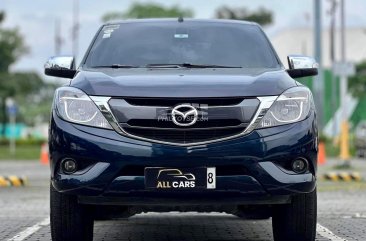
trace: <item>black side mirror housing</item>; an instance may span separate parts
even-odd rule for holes
[[[290,77],[295,78],[299,78],[303,77],[314,76],[318,75],[318,69],[316,68],[309,68],[307,69],[288,69],[286,70]]]

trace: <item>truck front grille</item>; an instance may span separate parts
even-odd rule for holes
[[[239,134],[244,131],[245,127],[230,127],[222,129],[214,129],[210,128],[204,129],[189,129],[185,130],[179,129],[147,129],[135,128],[124,128],[125,131],[130,134],[148,139],[174,143],[185,144],[199,142],[211,141],[214,140],[228,137]]]
[[[258,109],[259,101],[257,98],[247,98],[247,99],[235,97],[236,98],[212,98],[176,99],[172,98],[168,99],[156,98],[130,98],[126,99],[118,98],[111,98],[108,103],[115,118],[123,132],[131,136],[147,140],[175,144],[183,144],[185,145],[198,143],[211,142],[228,138],[239,135],[244,132]],[[183,118],[182,122],[173,121],[173,116],[178,120],[177,118]],[[196,122],[191,121],[193,117],[198,117]],[[198,111],[193,113],[189,114],[192,109]],[[183,117],[184,113],[188,115]],[[183,125],[188,123],[189,125]]]

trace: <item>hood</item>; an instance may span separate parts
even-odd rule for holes
[[[282,69],[271,70],[257,69],[185,69],[116,69],[80,70],[70,84],[72,86],[80,89],[89,95],[119,97],[178,97],[182,98],[189,97],[249,97],[275,95],[279,95],[288,88],[296,86],[296,82]]]

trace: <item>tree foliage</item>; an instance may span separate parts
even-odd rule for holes
[[[125,12],[113,12],[105,14],[102,18],[104,22],[112,20],[124,19],[137,18],[137,19],[144,18],[164,18],[193,17],[193,12],[189,9],[183,9],[178,6],[166,7],[160,5],[155,3],[135,3]]]
[[[356,65],[356,74],[349,79],[349,89],[353,96],[360,98],[365,97],[366,97],[366,61],[364,61]]]
[[[239,20],[252,21],[257,23],[263,26],[271,24],[273,21],[273,13],[269,10],[266,9],[262,7],[255,11],[250,11],[246,8],[232,8],[225,6],[221,6],[223,7],[219,7],[216,11],[215,17],[221,19],[232,19]]]
[[[5,18],[5,14],[4,12],[0,12],[0,72],[8,72],[9,68],[19,57],[27,52],[27,49],[25,45],[22,37],[19,32],[17,28],[13,29],[9,29],[1,28],[1,24],[2,22]]]
[[[17,119],[31,124],[33,116],[29,115],[32,110],[48,104],[47,112],[48,116],[50,103],[45,101],[46,99],[40,94],[44,89],[49,87],[36,72],[17,72],[11,73],[9,70],[11,65],[15,63],[23,54],[27,53],[28,50],[17,28],[12,29],[4,28],[1,24],[5,18],[4,12],[0,12],[0,124],[4,125],[8,120],[6,109],[6,99],[10,97],[14,99],[20,108],[20,112]],[[45,112],[37,112],[37,115],[45,115]],[[6,130],[3,127],[3,132]],[[5,133],[0,133],[0,138],[2,134]],[[49,99],[49,94],[47,98]]]
[[[0,114],[1,124],[6,124],[7,120],[5,100],[10,97],[15,100],[19,108],[17,120],[30,124],[34,124],[33,120],[34,116],[47,122],[49,116],[50,104],[55,87],[51,84],[46,84],[38,74],[34,72],[6,73],[0,73],[0,101],[1,109]],[[41,106],[47,106],[46,112],[42,111],[34,111],[37,110],[41,110]],[[45,95],[45,90],[49,90],[53,93],[48,92]],[[33,112],[32,116],[29,114]]]

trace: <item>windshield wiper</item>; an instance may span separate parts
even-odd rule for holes
[[[195,64],[187,63],[184,63],[180,64],[149,64],[144,67],[151,68],[189,68],[243,68],[240,66],[228,66],[220,65],[202,64]]]
[[[93,66],[90,68],[117,68],[115,69],[122,68],[140,68],[140,66],[130,65],[117,64],[113,64],[111,65],[107,65]]]
[[[219,65],[201,64],[182,63],[180,64],[149,64],[144,66],[142,67],[148,68],[243,68],[240,66],[229,66]],[[122,68],[143,68],[141,67],[143,66],[129,65],[117,64],[113,64],[111,65],[107,65],[93,66],[90,68],[117,68],[115,69]]]

